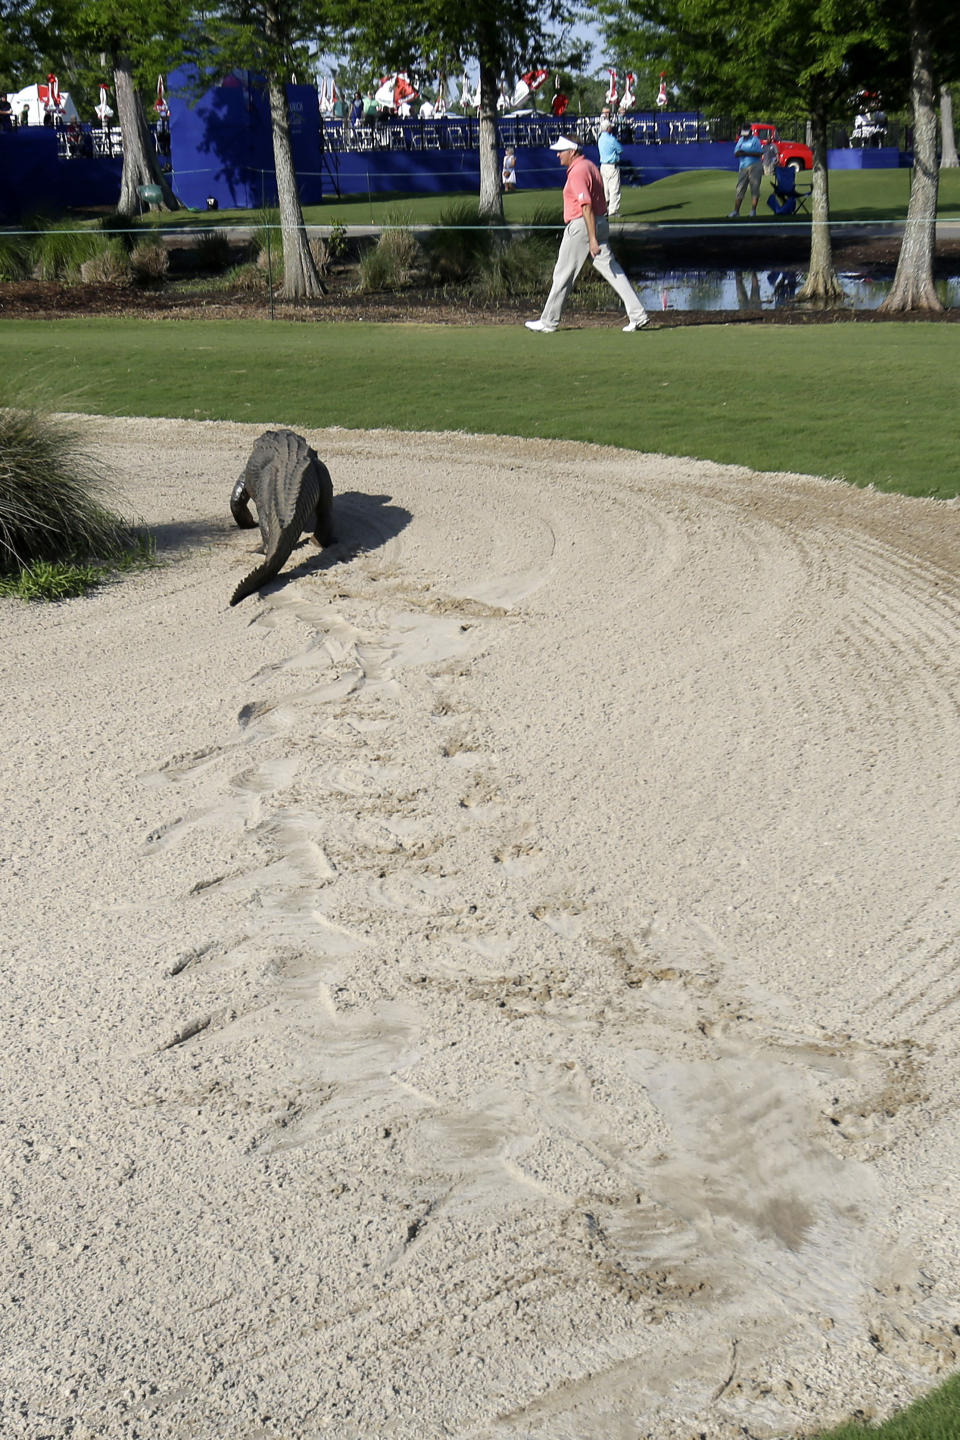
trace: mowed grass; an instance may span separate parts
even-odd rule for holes
[[[577,440],[738,464],[769,471],[798,471],[917,496],[954,497],[960,488],[956,452],[956,375],[960,366],[960,326],[929,323],[866,323],[783,327],[737,324],[655,329],[624,336],[621,313],[611,311],[608,325],[542,335],[528,333],[521,324],[454,326],[179,320],[78,319],[49,322],[6,320],[0,324],[0,362],[11,372],[28,368],[46,374],[51,397],[93,413],[270,422],[296,426],[470,431]]]
[[[734,170],[697,170],[659,179],[656,172],[656,151],[651,149],[649,165],[641,170],[643,185],[623,187],[621,219],[635,223],[666,224],[721,223],[733,205]],[[476,200],[475,192],[438,196],[353,196],[339,199],[333,193],[321,204],[304,208],[305,222],[312,225],[387,225],[391,224],[436,225],[463,200]],[[908,208],[911,170],[903,169],[829,172],[831,216],[833,224],[903,221]],[[553,204],[560,224],[560,192],[563,176],[558,162],[555,175],[540,171],[537,189],[525,188],[504,197],[505,222],[509,224],[530,223]],[[255,223],[255,217],[248,210],[225,210],[217,212],[184,212],[173,215],[154,214],[142,217],[142,225],[177,229],[186,226],[213,227]],[[941,219],[960,218],[960,170],[941,171],[938,212]],[[765,204],[770,182],[764,181],[758,223],[780,223]],[[798,178],[800,187],[812,183],[809,173]],[[790,223],[801,228],[810,223],[802,218]]]
[[[850,1422],[808,1438],[808,1440],[957,1440],[960,1435],[960,1375],[954,1375],[935,1391],[913,1403],[909,1408],[879,1426],[866,1425]]]

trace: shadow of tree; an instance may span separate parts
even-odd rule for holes
[[[653,206],[645,206],[643,210],[631,215],[629,218],[634,221],[643,221],[648,215],[663,214],[668,212],[686,209],[687,207],[686,203],[676,202],[678,203],[664,204]]]

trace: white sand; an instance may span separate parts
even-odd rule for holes
[[[455,436],[309,432],[335,479],[338,549],[300,549],[261,597],[227,608],[258,535],[232,527],[227,494],[262,426],[91,420],[130,509],[158,528],[166,567],[58,607],[0,602],[4,731],[0,897],[4,943],[0,1435],[79,1437],[598,1440],[784,1436],[857,1410],[884,1416],[960,1364],[958,1057],[960,804],[957,648],[959,507],[861,493],[839,484],[566,444]]]

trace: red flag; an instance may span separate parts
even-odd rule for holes
[[[406,72],[402,72],[397,75],[394,88],[393,100],[394,106],[398,108],[402,102],[411,100],[417,97],[418,93],[410,82]]]

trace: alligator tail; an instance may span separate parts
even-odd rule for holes
[[[301,532],[294,524],[281,533],[277,545],[271,554],[243,580],[237,586],[230,601],[230,606],[235,606],[248,596],[256,592],[277,574],[293,550],[296,540]]]

